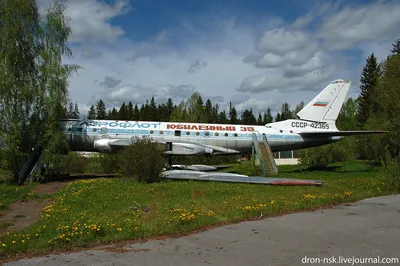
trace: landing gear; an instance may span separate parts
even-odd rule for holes
[[[165,154],[165,164],[166,170],[170,170],[172,166],[172,155],[168,154]],[[172,142],[166,142],[165,149],[166,153],[168,151],[172,151]]]

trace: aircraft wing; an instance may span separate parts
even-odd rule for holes
[[[388,131],[378,130],[366,130],[362,131],[321,131],[307,132],[303,132],[297,133],[303,137],[324,137],[343,136],[361,135],[370,134],[381,134],[388,133]]]

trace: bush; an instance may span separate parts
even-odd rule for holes
[[[400,157],[391,158],[389,155],[386,155],[386,159],[384,161],[383,159],[384,170],[384,174],[383,176],[385,185],[387,190],[390,192],[400,193]]]
[[[102,173],[110,174],[119,173],[120,171],[120,165],[119,163],[121,155],[119,154],[99,154],[98,157],[99,164],[102,171]]]
[[[152,142],[149,138],[135,138],[134,143],[131,145],[123,149],[119,158],[121,172],[128,177],[134,178],[140,182],[144,182],[148,183],[155,182],[160,180],[160,174],[164,166],[164,157],[157,144]]]
[[[348,160],[352,160],[356,158],[354,148],[355,144],[354,139],[349,137],[340,141],[340,142],[307,149],[299,151],[299,160],[301,164],[306,164],[311,166],[316,169],[322,169],[326,168],[329,164],[337,162],[342,162]]]
[[[78,174],[85,173],[87,167],[89,162],[89,159],[75,152],[71,152],[66,155],[62,155],[63,159],[62,158],[61,166],[63,170],[63,174]]]

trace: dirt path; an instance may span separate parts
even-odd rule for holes
[[[36,223],[39,219],[43,208],[53,202],[53,199],[48,199],[42,200],[33,199],[29,200],[26,200],[14,203],[10,206],[8,210],[4,211],[0,217],[0,223],[9,222],[13,224],[5,228],[0,230],[0,235],[10,231],[18,231]],[[49,183],[36,185],[32,192],[39,194],[54,194],[66,186],[70,182],[51,182]]]

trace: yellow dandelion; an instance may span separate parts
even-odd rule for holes
[[[3,242],[2,247],[6,247],[6,243],[5,245]]]

